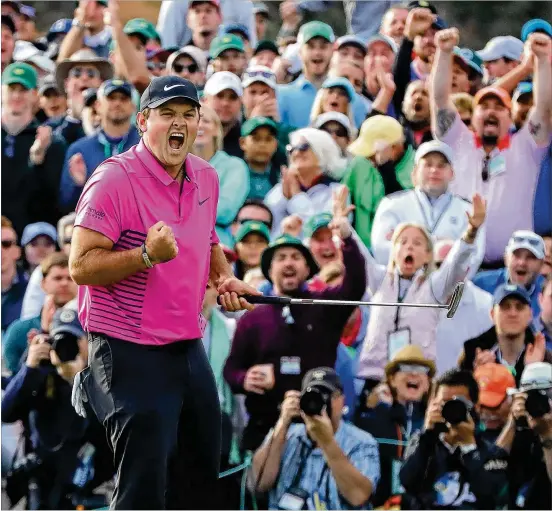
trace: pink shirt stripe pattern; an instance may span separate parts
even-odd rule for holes
[[[99,333],[140,344],[161,345],[202,336],[205,322],[201,314],[202,304],[209,274],[211,245],[219,243],[215,228],[219,186],[217,172],[207,162],[193,155],[188,155],[185,164],[186,177],[180,194],[180,184],[169,176],[142,141],[127,152],[109,159],[97,168],[86,184],[76,210],[77,215],[75,225],[99,232],[113,241],[113,251],[128,250],[143,245],[150,227],[159,221],[163,221],[172,228],[180,251],[175,259],[133,275],[116,284],[105,287],[93,286],[78,286],[79,320],[87,332]]]

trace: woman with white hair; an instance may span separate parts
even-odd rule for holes
[[[281,221],[288,215],[298,215],[304,223],[312,216],[319,213],[332,211],[332,191],[340,186],[338,181],[344,175],[347,161],[341,155],[341,150],[332,137],[327,132],[312,128],[304,128],[291,133],[288,149],[289,167],[283,167],[281,182],[274,186],[265,198],[265,202],[270,208],[274,216],[273,229],[273,235],[279,235]]]
[[[216,112],[204,103],[201,108],[201,115],[197,135],[191,152],[208,162],[214,167],[218,174],[220,185],[216,224],[216,231],[221,243],[230,247],[234,245],[230,230],[230,226],[248,196],[250,186],[249,171],[245,163],[242,159],[228,155],[223,149],[223,140],[224,136],[221,122]]]
[[[410,223],[400,224],[394,231],[392,237],[392,250],[387,267],[376,263],[372,257],[367,254],[367,282],[374,302],[399,302],[423,304],[445,304],[457,283],[465,279],[470,263],[470,259],[475,249],[475,237],[485,218],[487,208],[484,201],[477,193],[473,198],[473,210],[468,215],[468,226],[462,238],[457,241],[437,271],[433,262],[433,247],[431,237],[423,226]],[[386,363],[403,347],[411,344],[419,346],[426,358],[435,361],[437,354],[435,331],[441,315],[440,309],[405,307],[374,307],[371,314],[366,337],[363,344],[358,367],[358,377],[366,380],[367,389],[377,383],[383,376]]]

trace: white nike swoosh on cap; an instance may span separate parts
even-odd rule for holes
[[[176,85],[168,86],[164,86],[164,91],[168,91],[176,87],[184,87],[187,85],[181,84],[174,84]]]

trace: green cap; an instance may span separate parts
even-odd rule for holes
[[[108,5],[108,0],[97,0],[97,4],[98,3],[102,5],[107,7]]]
[[[27,89],[37,89],[38,79],[37,73],[31,65],[21,62],[15,62],[6,67],[3,73],[1,79],[2,84],[8,85],[13,84],[20,84]]]
[[[328,24],[318,21],[311,21],[301,26],[298,35],[297,42],[301,45],[306,43],[312,39],[316,37],[322,37],[332,44],[335,40],[335,36],[332,28]]]
[[[263,252],[261,258],[261,269],[263,274],[267,280],[271,281],[269,274],[271,264],[274,254],[278,248],[289,247],[295,248],[300,251],[305,258],[310,271],[307,280],[313,277],[319,270],[319,269],[309,249],[297,238],[287,234],[283,234],[274,240]]]
[[[481,58],[472,50],[468,48],[461,48],[455,47],[453,50],[453,54],[458,57],[470,68],[483,77],[483,62]]]
[[[264,223],[256,221],[245,221],[240,227],[235,235],[235,239],[236,243],[241,242],[247,235],[251,233],[255,233],[260,235],[264,237],[270,243],[270,232],[268,227]]]
[[[210,58],[215,59],[222,53],[227,50],[232,49],[245,53],[245,49],[243,41],[240,37],[234,34],[226,34],[215,38],[211,43],[209,53]]]
[[[151,39],[159,39],[159,35],[156,30],[153,24],[147,20],[143,18],[135,18],[128,21],[124,27],[123,32],[128,35],[134,34],[142,37],[146,42]]]
[[[241,129],[241,136],[245,137],[251,134],[258,128],[263,127],[269,127],[276,137],[278,133],[278,128],[275,122],[271,118],[265,117],[252,117],[243,123]]]
[[[310,217],[305,226],[303,230],[305,238],[311,238],[314,233],[319,229],[328,226],[331,222],[333,218],[330,213],[320,213]]]

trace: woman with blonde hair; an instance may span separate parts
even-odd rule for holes
[[[352,106],[356,93],[351,83],[346,78],[340,77],[334,77],[332,78],[327,78],[316,95],[311,110],[310,119],[310,123],[313,124],[318,116],[324,113],[331,112],[338,112],[348,117],[351,126],[356,126],[354,118],[354,114]]]
[[[223,149],[223,130],[221,122],[216,112],[204,103],[201,108],[201,115],[197,135],[191,152],[208,162],[217,172],[220,184],[216,224],[216,231],[222,244],[233,247],[233,242],[230,230],[230,226],[248,195],[250,184],[248,167],[242,159],[228,155]]]
[[[473,198],[472,214],[468,213],[468,226],[463,236],[454,245],[440,267],[436,271],[433,261],[433,248],[430,235],[423,226],[410,223],[400,224],[392,234],[392,253],[387,267],[377,264],[373,258],[367,261],[368,287],[373,296],[373,302],[399,302],[423,304],[444,304],[452,293],[457,283],[464,280],[469,268],[470,258],[476,248],[474,243],[477,232],[483,223],[486,213],[485,201],[477,193]],[[410,344],[420,346],[425,357],[432,361],[436,361],[436,344],[435,333],[437,324],[440,318],[440,309],[434,308],[392,307],[373,307],[367,333],[362,349],[359,362],[358,377],[367,380],[366,385],[369,388],[380,380],[384,374],[385,365],[399,350]]]

